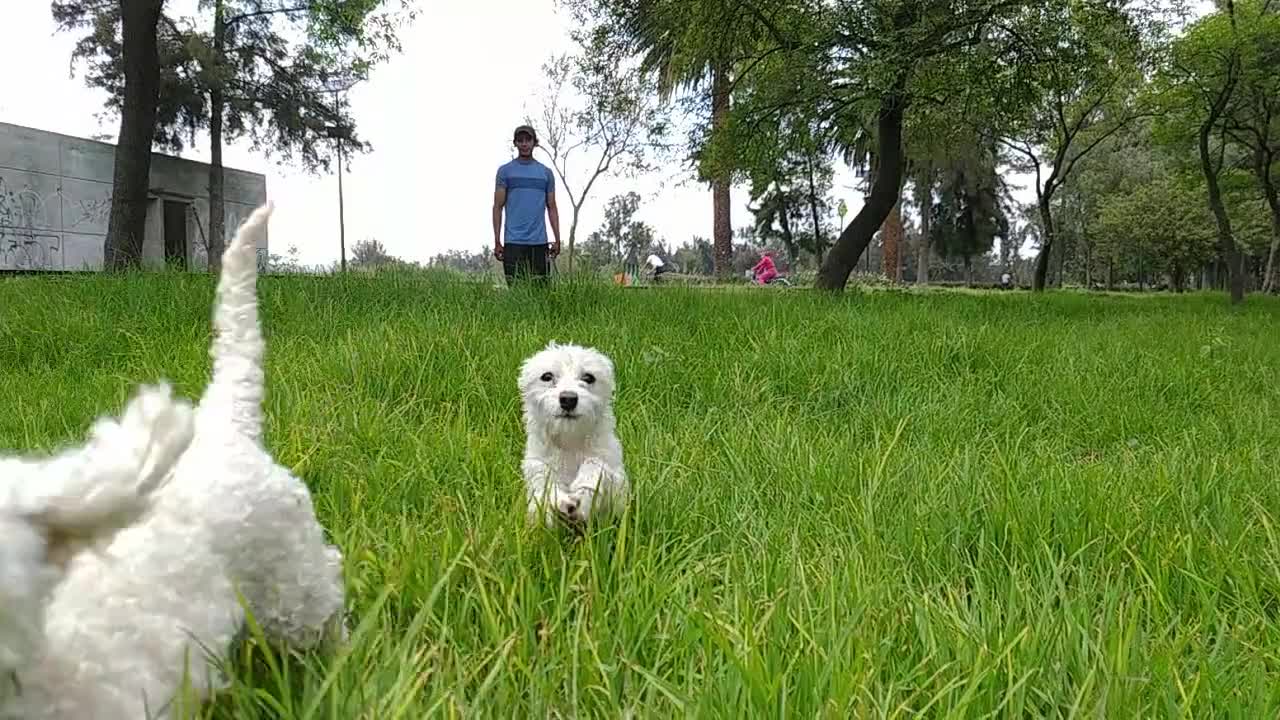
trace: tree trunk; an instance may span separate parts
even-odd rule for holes
[[[104,248],[104,270],[120,270],[141,265],[143,251],[150,179],[151,154],[156,122],[160,77],[157,31],[163,0],[120,0],[122,23],[122,57],[124,81],[120,128],[114,158],[111,204]]]
[[[1271,177],[1271,167],[1273,163],[1272,151],[1258,152],[1255,164],[1255,174],[1259,181],[1270,210],[1272,221],[1272,239],[1264,272],[1262,286],[1262,292],[1269,293],[1276,287],[1276,265],[1277,255],[1280,250],[1280,195]]]
[[[900,78],[898,92],[891,91],[882,97],[877,120],[877,151],[879,166],[869,194],[861,209],[842,231],[820,268],[816,283],[818,289],[835,292],[843,290],[860,257],[870,243],[875,233],[897,202],[900,194],[903,164],[902,136],[904,105],[899,93],[904,82]]]
[[[882,224],[882,234],[884,247],[883,266],[883,271],[888,279],[892,282],[897,283],[901,281],[901,249],[903,242],[904,231],[901,214],[901,202],[900,197]]]
[[[1038,202],[1042,223],[1042,246],[1037,256],[1032,287],[1033,292],[1041,292],[1045,289],[1050,263],[1051,254],[1054,248],[1055,232],[1049,196],[1042,196]]]
[[[807,159],[810,211],[814,230],[814,248],[817,261],[820,267],[823,259],[825,240],[822,234],[820,222],[812,156]]]
[[[1061,288],[1065,286],[1065,269],[1069,260],[1074,260],[1074,242],[1060,245],[1060,251],[1058,255],[1058,262],[1056,287]]]
[[[930,244],[932,192],[932,165],[926,164],[916,180],[916,186],[917,202],[920,208],[921,220],[921,236],[918,248],[917,270],[916,281],[918,285],[928,285],[929,279]]]
[[[1210,155],[1209,138],[1222,110],[1217,110],[1210,113],[1210,117],[1199,129],[1199,151],[1202,171],[1207,183],[1208,193],[1208,203],[1216,221],[1219,243],[1227,263],[1230,301],[1233,305],[1244,301],[1244,259],[1234,239],[1229,218],[1224,205],[1218,180],[1218,170],[1214,166]]]
[[[1084,254],[1085,252],[1084,263],[1085,289],[1087,291],[1092,290],[1093,281],[1092,274],[1092,258],[1091,247],[1086,239],[1084,246]]]
[[[1209,206],[1215,218],[1220,247],[1227,263],[1230,301],[1233,305],[1244,301],[1244,266],[1243,257],[1234,239],[1229,218],[1224,205],[1218,180],[1221,167],[1215,165],[1211,156],[1210,137],[1229,102],[1237,80],[1235,73],[1235,60],[1233,57],[1228,67],[1228,78],[1211,104],[1208,115],[1198,130],[1198,146],[1201,168],[1207,184]],[[1227,4],[1234,35],[1235,21],[1233,7]]]
[[[572,205],[572,213],[571,222],[568,235],[568,272],[572,273],[574,268],[575,250],[576,229],[578,225],[581,204]]]
[[[1272,209],[1272,229],[1273,237],[1266,265],[1263,292],[1269,293],[1275,290],[1277,286],[1277,270],[1276,265],[1277,255],[1280,250],[1280,209]]]
[[[971,257],[967,255],[963,257],[963,262],[965,270],[966,286],[972,288],[973,284],[972,265]]]
[[[210,133],[209,206],[208,264],[209,272],[216,274],[220,272],[225,242],[224,170],[222,161],[223,127],[225,108],[225,98],[221,85],[221,65],[224,59],[225,43],[225,21],[222,0],[216,0],[213,33],[214,56],[211,61],[215,71],[209,74],[213,79],[210,94]]]
[[[713,201],[713,243],[715,263],[715,276],[722,281],[728,279],[732,270],[732,242],[730,177],[728,172],[717,170],[717,175],[712,179]],[[722,63],[714,66],[712,81],[712,130],[713,134],[721,131],[727,121],[730,110],[730,92],[731,88],[728,65]]]
[[[779,194],[779,219],[783,241],[787,248],[789,260],[794,268],[797,261],[798,253],[796,249],[794,238],[790,227],[789,214],[789,209],[784,196]]]

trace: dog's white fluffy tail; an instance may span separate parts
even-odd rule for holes
[[[256,441],[263,436],[263,407],[265,380],[263,363],[264,343],[259,324],[256,287],[257,275],[257,248],[260,239],[265,235],[269,218],[273,211],[273,204],[269,201],[256,209],[241,225],[223,254],[221,273],[216,293],[213,317],[214,335],[211,350],[213,364],[211,381],[200,404],[201,424],[211,423],[230,428]]]
[[[0,673],[24,665],[41,641],[44,631],[43,616],[46,599],[72,557],[88,548],[105,544],[119,531],[135,523],[150,506],[152,495],[169,480],[173,468],[192,440],[193,422],[190,404],[174,398],[167,384],[143,388],[129,404],[119,421],[104,417],[95,422],[86,443],[48,457],[10,457],[0,459]],[[0,706],[6,689],[0,684]]]
[[[0,463],[7,480],[0,488],[0,511],[25,519],[51,536],[92,542],[134,522],[150,503],[149,497],[169,479],[172,468],[187,448],[193,436],[192,411],[188,402],[175,398],[167,384],[142,387],[130,402],[119,420],[103,416],[94,423],[87,442],[44,459],[10,459]]]

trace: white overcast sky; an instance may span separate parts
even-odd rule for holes
[[[392,255],[422,261],[443,250],[488,248],[492,240],[490,211],[495,169],[513,156],[510,134],[528,112],[535,115],[544,86],[539,67],[549,55],[569,49],[569,19],[557,14],[553,0],[472,0],[468,2],[424,2],[418,19],[402,32],[403,52],[375,70],[370,80],[351,89],[350,98],[359,133],[374,146],[373,153],[354,157],[344,180],[347,249],[365,237],[379,239]],[[47,0],[1,0],[0,56],[7,71],[0,73],[0,120],[80,137],[108,134],[114,143],[118,120],[97,121],[105,93],[87,88],[81,75],[71,76],[69,61],[76,35],[56,32]],[[337,176],[314,176],[259,156],[246,146],[228,145],[223,160],[230,167],[266,173],[268,194],[277,204],[270,235],[273,253],[296,244],[304,264],[329,264],[339,255]],[[674,166],[652,177],[597,183],[583,211],[578,236],[583,237],[600,224],[604,204],[611,195],[634,189],[644,198],[639,218],[649,222],[670,248],[696,235],[711,237],[712,218],[709,188],[678,175]],[[846,200],[851,216],[862,204],[851,173],[839,167],[835,193]],[[732,211],[734,228],[752,224],[744,188],[736,187]],[[207,140],[200,139],[183,156],[207,162]],[[561,192],[562,233],[567,240],[569,220],[568,200]],[[170,12],[183,13],[196,0],[169,0]]]

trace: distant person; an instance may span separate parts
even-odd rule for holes
[[[1010,289],[1012,285],[1012,277],[1011,273],[1006,270],[1001,276],[1000,281],[1003,289]]]
[[[661,282],[661,277],[667,270],[664,261],[655,254],[650,254],[646,260],[647,264],[652,268],[653,275],[655,283]]]
[[[538,142],[535,130],[527,125],[521,125],[514,130],[513,140],[518,156],[497,169],[492,218],[494,237],[494,257],[503,263],[504,276],[509,285],[519,277],[530,276],[540,283],[545,283],[549,274],[550,260],[558,255],[561,246],[558,212],[555,196],[555,181],[552,171],[531,156]],[[545,221],[549,215],[555,242],[548,244]]]
[[[776,279],[779,275],[772,257],[772,252],[766,249],[762,254],[761,258],[752,269],[752,273],[756,282],[762,285],[766,285]]]

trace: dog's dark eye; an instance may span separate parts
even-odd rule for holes
[[[553,375],[551,372],[547,372],[541,375],[541,381],[546,382],[551,382],[553,379]]]
[[[596,380],[595,376],[590,373],[585,373],[582,377],[582,381],[588,385],[593,384]]]

